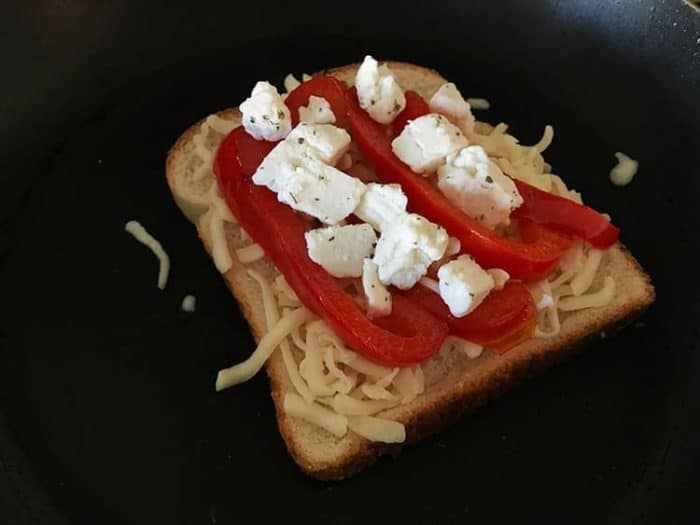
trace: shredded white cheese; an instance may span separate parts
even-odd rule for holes
[[[229,251],[228,242],[226,235],[224,219],[217,213],[213,209],[208,212],[209,218],[209,231],[212,244],[212,257],[218,271],[223,274],[227,272],[233,264],[233,260]]]
[[[135,239],[149,248],[155,254],[159,261],[159,269],[157,285],[162,291],[165,288],[169,274],[170,264],[170,260],[168,255],[162,247],[161,243],[154,238],[139,222],[133,220],[126,223],[125,230],[132,235]]]
[[[609,276],[605,276],[603,287],[599,291],[584,295],[562,298],[559,302],[559,309],[563,311],[573,311],[588,308],[605,306],[611,302],[615,295],[616,288],[614,279]]]
[[[405,441],[406,437],[405,428],[403,424],[395,421],[368,416],[347,416],[347,423],[350,429],[357,434],[371,441],[389,443],[401,443]]]
[[[307,403],[299,396],[295,394],[286,394],[283,407],[286,414],[300,418],[318,426],[326,430],[337,437],[342,437],[347,433],[348,423],[347,418],[315,403]]]
[[[216,390],[218,391],[246,381],[253,377],[262,367],[272,353],[292,329],[309,321],[316,317],[312,312],[304,307],[301,307],[287,315],[283,316],[280,320],[261,340],[253,354],[245,361],[232,367],[219,371],[216,381]]]
[[[472,109],[479,110],[486,110],[490,109],[490,103],[487,99],[483,98],[467,98],[467,102],[468,102]]]
[[[248,264],[259,260],[263,258],[265,254],[261,246],[255,243],[253,244],[236,250],[236,254],[239,261],[243,264]]]
[[[190,294],[185,296],[181,304],[181,310],[185,312],[191,313],[195,311],[196,307],[196,300],[195,296]]]
[[[617,186],[626,186],[632,181],[638,170],[638,162],[622,152],[616,152],[615,156],[617,159],[618,163],[610,172],[610,179],[613,184]]]

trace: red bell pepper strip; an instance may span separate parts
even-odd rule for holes
[[[408,121],[430,113],[429,106],[419,94],[413,91],[405,91],[406,107],[398,114],[392,123],[393,130],[395,135],[399,135],[402,131]]]
[[[486,347],[499,353],[503,353],[520,343],[532,337],[536,322],[537,311],[532,296],[526,286],[516,281],[508,281],[502,289],[492,291],[476,309],[464,317],[459,318],[452,315],[447,306],[438,294],[422,285],[418,285],[402,293],[411,300],[420,304],[434,315],[448,323],[451,334]]]
[[[483,266],[489,268],[497,267],[506,270],[513,278],[528,281],[539,280],[548,275],[571,244],[571,238],[554,230],[535,224],[528,225],[529,233],[528,239],[520,240],[507,239],[488,229],[450,203],[427,179],[412,172],[393,152],[384,127],[373,121],[359,105],[356,92],[353,88],[348,91],[348,116],[353,138],[381,181],[387,183],[399,183],[407,196],[410,208],[446,228],[449,234],[459,239],[463,250],[471,254]]]
[[[230,208],[244,229],[254,238],[297,294],[302,303],[326,321],[339,337],[357,352],[374,361],[389,366],[403,366],[422,361],[438,352],[448,332],[447,324],[413,302],[399,295],[393,297],[392,314],[374,321],[369,320],[360,307],[333,277],[308,257],[304,234],[308,228],[308,222],[289,207],[277,201],[276,196],[266,188],[253,184],[251,177],[257,167],[274,144],[254,140],[240,127],[233,130],[222,142],[215,157],[214,170],[220,188]]]
[[[616,242],[619,237],[620,230],[615,226],[603,215],[591,208],[562,197],[546,192],[519,180],[514,180],[518,190],[523,199],[523,204],[514,211],[512,216],[516,218],[524,218],[536,223],[544,225],[581,238],[587,241],[596,248],[607,248]]]
[[[347,104],[345,95],[347,88],[345,83],[331,76],[316,76],[304,82],[291,91],[284,101],[291,113],[293,127],[299,123],[299,107],[308,105],[310,96],[315,96],[325,98],[328,102],[336,118],[336,125],[343,125],[347,111]]]

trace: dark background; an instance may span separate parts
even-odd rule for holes
[[[538,521],[568,523],[697,523],[700,390],[698,281],[695,254],[700,155],[700,16],[682,1],[361,2],[225,3],[219,4],[60,1],[4,2],[0,30],[0,336],[0,523],[221,524],[303,518],[307,523],[404,522],[439,523]],[[453,427],[350,480],[327,484],[305,478],[291,461],[278,434],[264,376],[217,396],[212,387],[216,370],[246,356],[253,344],[232,300],[190,226],[172,202],[163,177],[163,156],[182,130],[202,116],[242,100],[258,78],[280,83],[286,72],[301,73],[360,60],[366,54],[430,65],[458,84],[466,96],[487,96],[494,109],[478,116],[494,122],[504,119],[524,142],[535,142],[548,122],[557,133],[547,159],[594,207],[611,213],[623,230],[623,239],[654,278],[659,299],[639,324],[507,395]],[[167,248],[174,264],[166,291],[156,289],[156,259],[122,230],[132,217],[141,221]],[[606,177],[618,150],[639,159],[641,171],[628,189],[613,188]],[[178,310],[186,292],[198,296],[198,310],[190,316]]]

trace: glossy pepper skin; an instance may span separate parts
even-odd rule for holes
[[[371,119],[359,105],[355,91],[352,87],[348,92],[348,119],[353,138],[381,181],[387,183],[399,183],[407,196],[410,209],[445,227],[450,235],[460,240],[463,251],[470,254],[484,267],[497,267],[506,270],[513,278],[528,281],[540,280],[549,274],[572,243],[570,236],[530,221],[521,232],[521,239],[507,239],[482,225],[449,202],[429,180],[416,174],[394,154],[385,128]]]
[[[233,213],[242,226],[263,249],[297,294],[302,303],[326,321],[338,336],[356,351],[371,360],[389,366],[404,366],[423,361],[438,352],[448,332],[447,324],[407,298],[397,295],[393,298],[391,315],[370,321],[355,300],[346,292],[338,281],[308,257],[304,236],[309,226],[308,221],[287,206],[279,202],[274,194],[266,188],[252,183],[252,174],[275,144],[255,140],[240,127],[233,130],[220,145],[215,158],[214,169],[220,189]]]

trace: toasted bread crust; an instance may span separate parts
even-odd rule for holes
[[[288,449],[297,464],[308,474],[319,479],[342,479],[357,473],[385,454],[395,454],[406,444],[415,442],[443,428],[529,377],[570,356],[587,343],[628,324],[654,301],[655,293],[649,277],[625,247],[617,244],[607,252],[601,272],[613,275],[618,283],[624,283],[612,304],[606,307],[575,312],[564,319],[560,333],[552,338],[530,340],[503,356],[486,355],[472,362],[446,365],[440,380],[428,386],[425,393],[411,403],[386,411],[386,416],[405,423],[407,442],[397,446],[371,442],[351,432],[339,440],[324,431],[285,414],[282,407],[285,394],[294,391],[279,352],[275,352],[266,365],[279,428]],[[256,341],[260,340],[267,330],[258,285],[248,275],[244,266],[234,258],[233,266],[223,276],[249,325]],[[174,197],[185,214],[192,215],[180,186],[183,182],[177,177],[187,164],[192,139],[200,129],[201,121],[184,132],[170,150],[166,162],[166,177]],[[390,66],[403,87],[413,89],[427,98],[445,81],[437,72],[411,64],[391,62]],[[196,217],[197,230],[206,250],[211,254],[211,239],[208,233],[208,213]],[[351,83],[358,64],[330,69],[325,72]],[[244,244],[237,227],[228,224],[227,234],[231,252]],[[266,259],[250,265],[270,279],[278,273],[273,265]],[[240,121],[238,109],[228,109],[218,113],[219,117]]]

